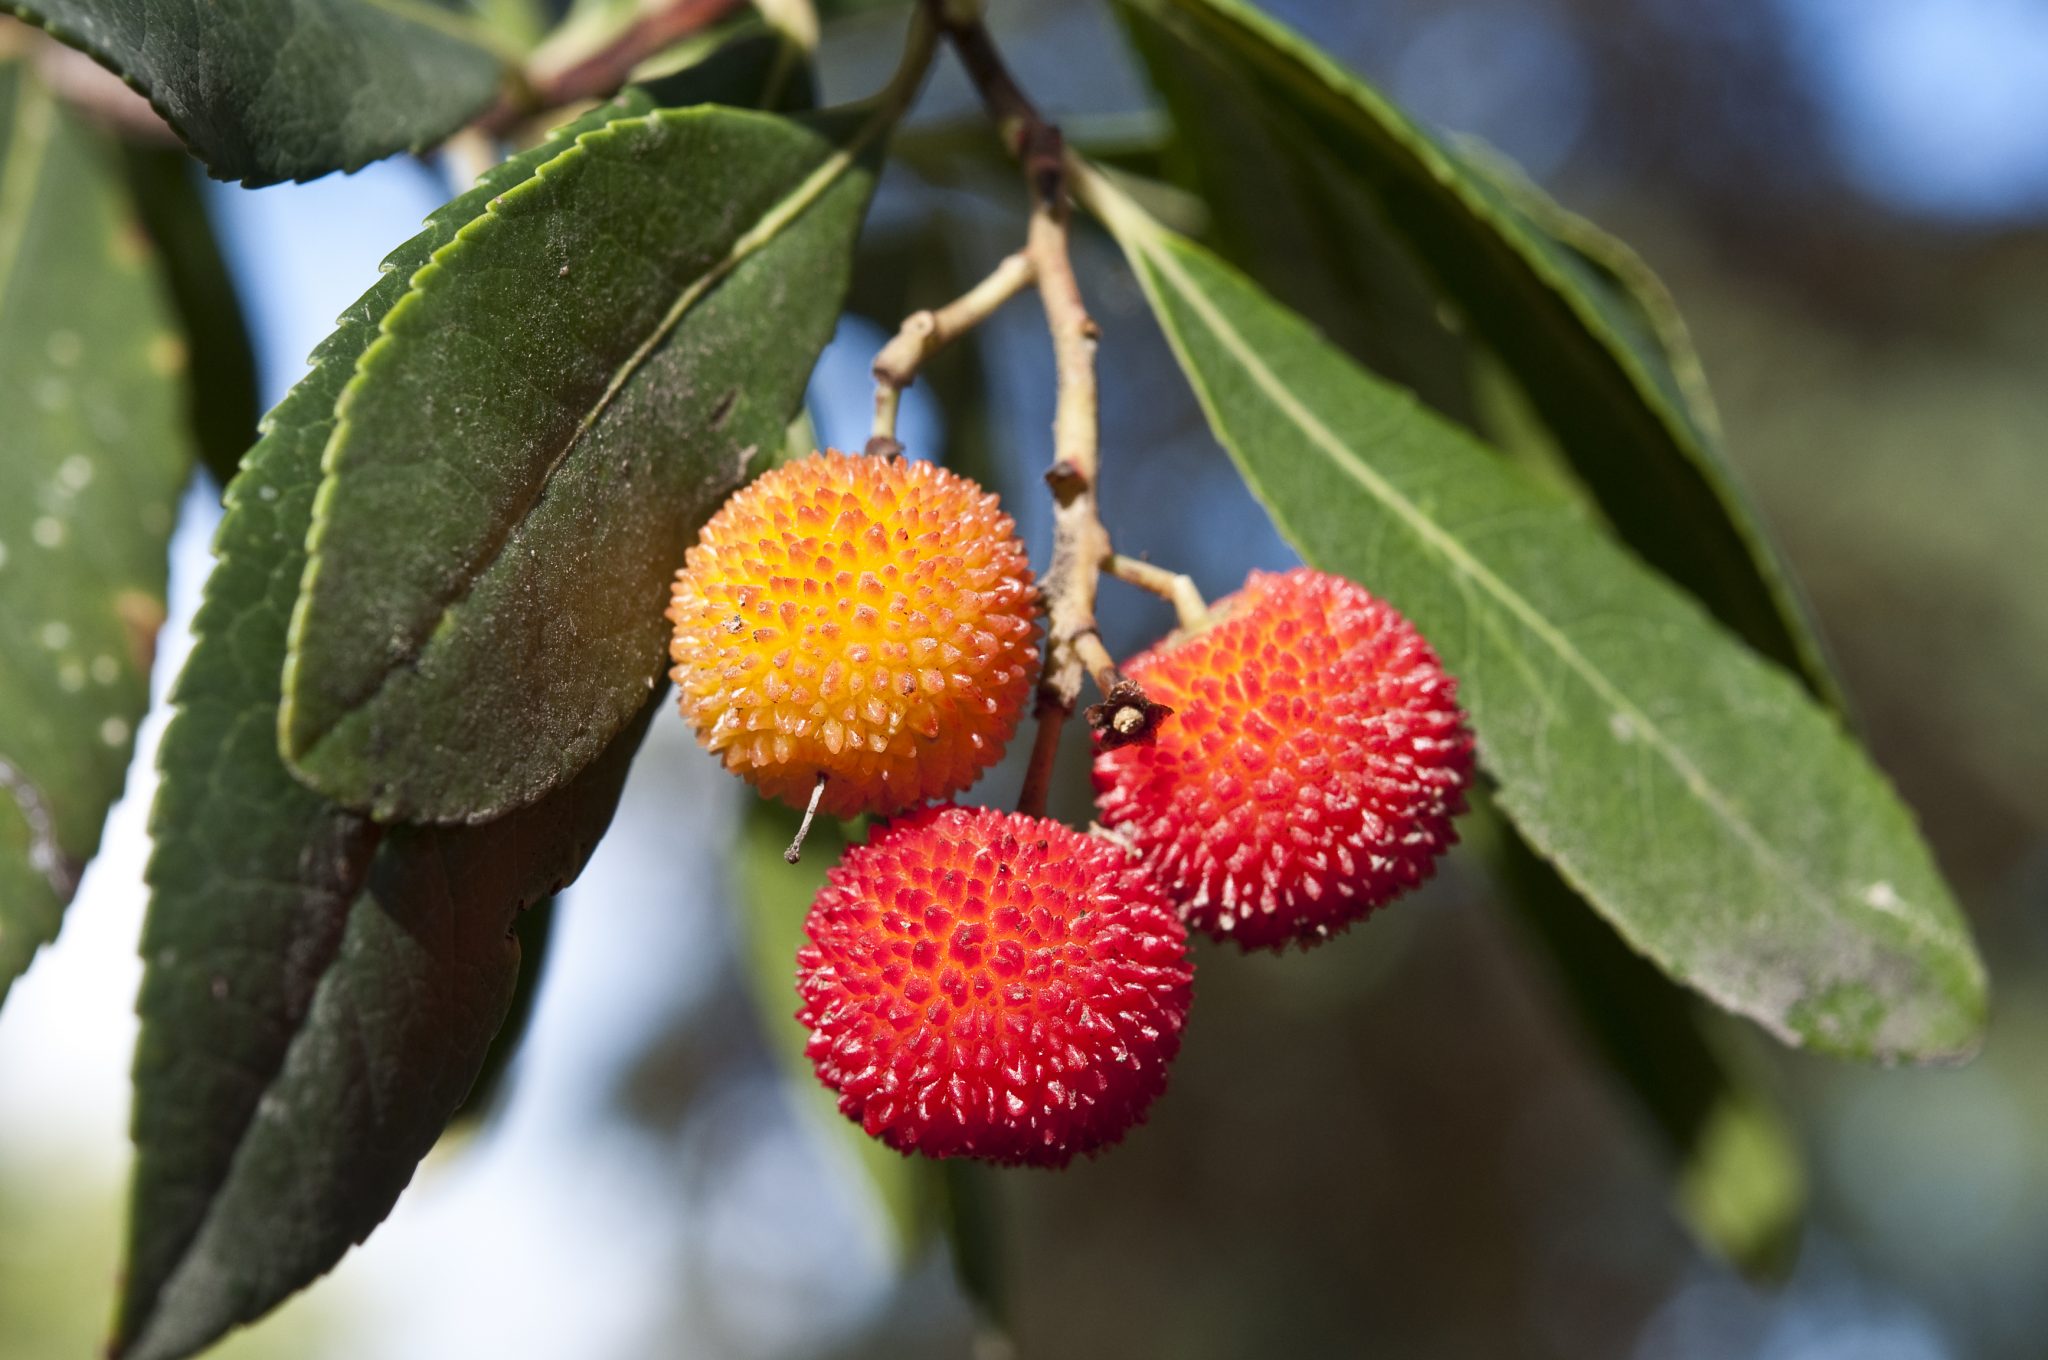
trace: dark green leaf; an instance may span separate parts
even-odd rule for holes
[[[1555,239],[1524,210],[1546,199],[1525,183],[1513,196],[1418,128],[1373,90],[1303,39],[1238,0],[1120,0],[1150,67],[1193,154],[1185,160],[1216,213],[1227,251],[1271,289],[1351,344],[1345,309],[1410,308],[1410,300],[1357,275],[1377,258],[1363,200],[1426,269],[1472,330],[1513,371],[1617,532],[1646,560],[1691,591],[1754,648],[1802,675],[1813,692],[1838,705],[1840,694],[1802,599],[1723,457],[1688,351],[1674,357],[1600,266]],[[1397,359],[1383,371],[1411,383],[1413,364]],[[1356,232],[1359,250],[1347,253],[1343,237]],[[1413,332],[1433,344],[1429,326]],[[1382,356],[1360,349],[1377,368]]]
[[[215,176],[254,186],[354,169],[395,152],[431,147],[482,111],[498,90],[506,65],[474,20],[441,0],[0,0],[0,6],[85,52],[140,90]]]
[[[843,1146],[849,1159],[861,1168],[887,1223],[899,1265],[908,1262],[930,1234],[938,1190],[934,1163],[893,1151],[840,1113],[833,1093],[821,1083],[804,1051],[809,1032],[794,1018],[796,954],[804,939],[803,922],[828,870],[843,854],[849,841],[839,825],[826,818],[814,823],[800,864],[791,866],[782,857],[798,826],[799,813],[759,799],[748,810],[737,851],[738,925],[744,949],[750,988],[763,1030],[805,1118]]]
[[[961,1290],[975,1311],[977,1353],[1011,1354],[1016,1349],[1009,1337],[1011,1313],[999,1198],[1000,1184],[997,1169],[965,1159],[952,1159],[939,1164],[942,1181],[942,1212],[952,1261]]]
[[[391,828],[345,906],[330,899],[327,927],[292,960],[317,978],[274,1070],[235,1074],[255,1088],[255,1108],[236,1132],[225,1176],[207,1192],[202,1212],[144,1309],[125,1313],[120,1355],[137,1360],[174,1360],[208,1346],[229,1327],[255,1319],[323,1273],[381,1222],[472,1086],[511,1006],[522,958],[514,921],[521,908],[573,880],[608,823],[645,723],[644,716],[576,779],[548,798],[497,823],[467,828]],[[147,939],[155,974],[149,995],[157,1042],[137,1049],[137,1085],[162,1087],[207,1079],[226,1053],[177,1043],[178,1036],[212,1035],[227,1020],[270,1021],[267,1008],[251,1016],[235,985],[248,965],[248,947],[222,921],[158,912]],[[186,1132],[211,1153],[225,1130],[208,1127]]]
[[[1774,1276],[1790,1263],[1802,1225],[1806,1183],[1800,1155],[1775,1101],[1748,1074],[1726,1059],[1701,1022],[1697,1003],[1606,929],[1571,889],[1490,808],[1476,807],[1466,823],[1466,839],[1484,852],[1517,912],[1552,963],[1565,998],[1603,1062],[1651,1125],[1674,1168],[1675,1206],[1691,1230],[1709,1248],[1751,1274]]]
[[[505,1008],[497,990],[517,961],[502,942],[515,909],[569,876],[606,818],[632,737],[625,737],[604,771],[518,821],[461,832],[394,831],[379,849],[379,828],[307,790],[282,765],[275,738],[287,623],[304,565],[304,542],[335,401],[377,325],[418,267],[501,191],[562,150],[560,140],[494,170],[386,261],[386,272],[314,354],[314,367],[265,421],[265,433],[231,486],[189,659],[173,693],[175,712],[160,749],[162,784],[154,807],[133,1133],[137,1153],[117,1342],[139,1356],[185,1354],[310,1281],[386,1212],[411,1165],[390,1160],[426,1144],[462,1095]],[[324,1064],[352,1004],[409,995],[365,1033],[397,1047],[379,1056],[405,1090],[356,1083],[358,1069]],[[345,1214],[297,1218],[310,1199],[278,1199],[266,1227],[254,1167],[277,1165],[279,1133],[300,1138],[299,1191]],[[358,1148],[361,1126],[326,1129],[298,1122],[315,1107],[361,1116],[345,1102],[375,1096],[385,1143]],[[408,1008],[441,1016],[445,1034],[384,1028]],[[592,114],[562,136],[646,107],[632,101]],[[396,921],[420,926],[412,950],[390,937]],[[466,995],[472,1007],[450,1018],[449,1001]],[[468,963],[443,985],[435,968]]]
[[[238,297],[200,194],[200,173],[190,158],[174,150],[126,142],[123,150],[129,186],[144,226],[158,250],[190,350],[188,416],[203,460],[223,487],[232,478],[242,456],[255,441],[260,410],[254,357]]]
[[[680,107],[708,103],[789,113],[812,109],[815,100],[814,75],[799,44],[754,17],[721,26],[664,55],[660,61],[640,69],[635,81],[661,106]]]
[[[523,1045],[537,1003],[559,911],[559,899],[550,898],[521,911],[513,931],[521,956],[515,990],[501,1027],[491,1043],[471,1089],[452,1118],[451,1127],[470,1126],[492,1114],[505,1090],[508,1072]]]
[[[831,121],[836,136],[770,115],[707,106],[616,121],[583,138],[527,183],[502,195],[415,277],[350,382],[330,444],[286,673],[282,747],[300,775],[335,799],[386,820],[477,821],[530,802],[578,771],[641,705],[664,660],[666,584],[703,517],[777,449],[819,350],[833,329],[873,175],[868,162],[891,118],[886,108]]]
[[[83,867],[97,850],[106,812],[121,792],[138,723],[146,707],[156,629],[163,618],[167,539],[193,454],[182,411],[185,358],[160,273],[122,192],[118,155],[106,140],[66,111],[20,62],[0,62],[0,716],[0,1000],[40,946],[54,937]]]
[[[1347,359],[1227,265],[1156,226],[1100,181],[1093,197],[1120,238],[1216,432],[1284,533],[1311,563],[1359,580],[1406,612],[1433,641],[1458,679],[1502,806],[1533,846],[1640,951],[1677,978],[1784,1039],[1836,1053],[1883,1058],[1952,1059],[1972,1051],[1982,1034],[1985,978],[1964,922],[1903,806],[1866,757],[1782,670],[1756,657],[1589,523],[1570,503]]]
[[[1186,42],[1158,16],[1141,7],[1124,9],[1125,27],[1172,119],[1174,132],[1153,171],[1200,195],[1208,213],[1203,238],[1284,304],[1306,316],[1356,360],[1406,387],[1452,418],[1469,423],[1464,339],[1449,326],[1434,289],[1383,216],[1370,185],[1319,144],[1291,129],[1250,91],[1240,73]]]

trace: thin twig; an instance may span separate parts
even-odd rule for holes
[[[660,7],[635,19],[603,46],[554,71],[529,71],[474,125],[493,136],[503,136],[527,118],[585,100],[606,98],[624,86],[636,67],[685,38],[708,27],[744,7],[748,0],[670,0]]]
[[[1207,622],[1208,607],[1191,577],[1137,559],[1113,553],[1102,565],[1106,574],[1159,596],[1173,604],[1181,628],[1192,630]]]
[[[1096,635],[1094,603],[1101,562],[1111,554],[1110,539],[1097,511],[1096,484],[1099,472],[1099,411],[1095,364],[1098,330],[1087,310],[1072,268],[1063,178],[1042,173],[1040,147],[1057,157],[1058,133],[1046,129],[1030,133],[1026,160],[1040,193],[1031,216],[1027,250],[1034,262],[1054,350],[1057,391],[1054,425],[1054,460],[1046,479],[1054,500],[1054,541],[1051,559],[1041,581],[1048,621],[1047,655],[1036,706],[1041,742],[1057,743],[1059,729],[1077,706],[1083,675],[1090,672],[1106,695],[1121,678]],[[1043,789],[1027,786],[1028,812],[1043,813]]]
[[[1021,250],[1005,258],[986,278],[955,300],[939,308],[914,312],[877,356],[871,368],[876,385],[873,439],[894,444],[901,394],[914,380],[924,363],[945,346],[976,327],[1035,280],[1035,266],[1030,255]]]
[[[1099,470],[1099,404],[1096,367],[1098,328],[1086,309],[1071,257],[1064,143],[1057,129],[1047,123],[1011,77],[985,28],[966,6],[926,0],[982,97],[1009,152],[1021,161],[1033,204],[1025,253],[1032,265],[1053,342],[1057,383],[1053,462],[1046,479],[1054,497],[1054,542],[1051,560],[1041,580],[1048,621],[1047,657],[1035,704],[1038,728],[1019,801],[1020,811],[1043,814],[1062,728],[1077,706],[1084,676],[1091,677],[1106,699],[1088,715],[1105,740],[1141,740],[1165,712],[1120,674],[1097,632],[1094,601],[1103,564],[1113,556],[1109,535],[1100,518],[1095,494]]]

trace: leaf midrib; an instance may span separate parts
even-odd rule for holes
[[[664,344],[696,304],[791,225],[832,188],[893,118],[893,113],[885,105],[788,194],[774,202],[728,249],[726,254],[684,288],[654,328],[614,372],[603,391],[537,480],[526,508],[500,531],[464,579],[440,604],[433,622],[408,651],[407,662],[415,662],[483,579],[495,569],[505,551],[546,500],[546,489],[615,399],[657,349]],[[388,665],[373,688],[361,699],[339,710],[325,726],[296,743],[299,759],[310,759],[351,714],[374,705],[410,664]],[[360,355],[352,385],[368,370],[378,349],[391,339],[390,325],[407,299],[402,297],[380,323],[378,339]],[[586,134],[519,187],[538,182],[567,157],[584,153],[588,141],[615,132],[616,122]],[[328,448],[339,448],[349,431],[345,392]],[[472,222],[428,262],[431,268],[443,251],[459,246],[476,224]],[[321,518],[332,482],[320,490],[316,521]],[[658,112],[626,121],[651,124],[665,115]],[[306,567],[310,585],[320,557],[316,552]],[[497,212],[495,199],[478,223]],[[295,625],[305,616],[302,603]],[[302,602],[311,594],[302,589]]]
[[[1264,394],[1294,425],[1370,494],[1394,511],[1411,529],[1531,631],[1619,715],[1624,716],[1677,773],[1686,786],[1764,866],[1826,915],[1841,916],[1846,899],[1818,884],[1778,852],[1666,734],[1527,600],[1471,555],[1445,529],[1383,479],[1295,397],[1186,274],[1159,240],[1147,234],[1126,239],[1175,284],[1184,299]],[[1958,943],[1949,932],[1932,930],[1919,916],[1873,907],[1879,914],[1898,922],[1920,942],[1936,945],[1952,956]]]
[[[1542,296],[1561,308],[1604,357],[1708,496],[1725,508],[1727,524],[1740,553],[1754,570],[1771,633],[1763,642],[1828,709],[1846,714],[1846,698],[1802,597],[1744,488],[1721,450],[1718,422],[1689,342],[1676,347],[1689,357],[1690,368],[1668,355],[1677,392],[1669,391],[1644,357],[1572,276],[1560,254],[1570,248],[1561,241],[1552,252],[1542,223],[1480,175],[1468,173],[1455,150],[1445,147],[1379,93],[1327,55],[1243,0],[1124,0],[1147,8],[1169,30],[1174,16],[1226,42],[1262,76],[1300,93],[1354,137],[1391,144],[1481,223],[1523,268]],[[1342,150],[1308,123],[1308,135],[1336,154]]]

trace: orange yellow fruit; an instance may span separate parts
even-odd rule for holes
[[[838,817],[895,811],[960,792],[1001,755],[1020,718],[1038,666],[1038,594],[1012,520],[978,484],[930,463],[827,451],[775,468],[733,496],[706,525],[675,580],[668,616],[675,628],[670,653],[682,711],[703,745],[764,794],[802,807],[825,775],[821,810]]]
[[[1342,578],[1300,568],[1283,574],[1253,573],[1242,591],[1214,607],[1215,624],[1188,637],[1171,637],[1124,668],[1150,699],[1175,710],[1147,741],[1097,750],[1093,775],[1102,823],[1131,844],[1176,900],[1190,925],[1248,948],[1316,943],[1425,879],[1456,837],[1451,820],[1463,809],[1473,750],[1453,681],[1416,629],[1389,605]]]

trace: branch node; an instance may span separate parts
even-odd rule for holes
[[[1041,122],[1029,122],[1026,126],[1021,154],[1026,178],[1038,203],[1051,208],[1063,208],[1065,203],[1065,146],[1063,136],[1058,127]]]
[[[1088,489],[1088,480],[1081,470],[1070,460],[1062,458],[1055,461],[1043,475],[1043,479],[1056,497],[1063,502],[1069,501]]]

